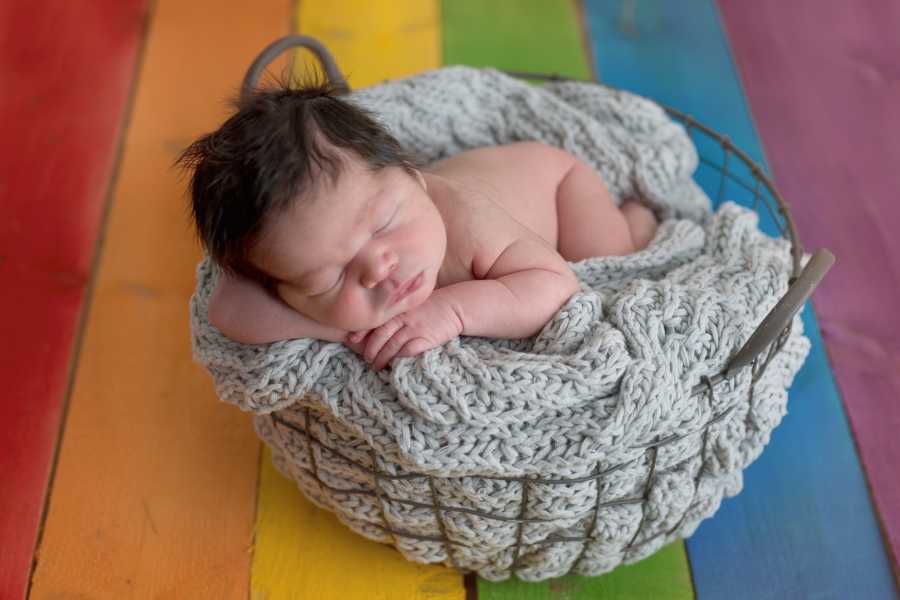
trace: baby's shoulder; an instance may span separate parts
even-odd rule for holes
[[[450,175],[469,175],[485,177],[492,179],[506,175],[514,177],[519,180],[550,175],[561,169],[567,169],[574,157],[564,150],[539,141],[520,141],[507,144],[471,149],[449,157],[433,164],[432,170]]]
[[[498,257],[515,242],[524,238],[537,238],[533,231],[524,226],[500,203],[495,199],[496,191],[491,185],[480,178],[459,177],[452,180],[444,179],[450,193],[444,195],[439,203],[439,209],[444,219],[447,236],[447,258],[455,263],[466,265],[473,279],[483,279]]]

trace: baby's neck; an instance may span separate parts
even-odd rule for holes
[[[442,287],[465,280],[471,279],[470,266],[459,254],[459,249],[454,242],[456,237],[447,229],[455,210],[458,214],[459,205],[466,202],[465,195],[456,182],[443,176],[432,173],[423,172],[423,176],[426,183],[426,192],[442,218],[447,241],[447,245],[437,279],[437,287]]]
[[[426,184],[426,193],[440,212],[446,224],[449,207],[460,202],[462,193],[457,182],[440,175],[434,173],[422,171],[423,178]]]
[[[421,171],[422,177],[425,187],[425,192],[440,214],[446,229],[446,216],[443,207],[447,206],[447,202],[453,194],[453,192],[446,183],[443,177],[423,171]]]

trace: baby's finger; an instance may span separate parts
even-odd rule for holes
[[[421,354],[431,348],[431,346],[428,341],[423,338],[409,339],[396,355],[396,357],[413,357]]]
[[[360,342],[354,343],[348,340],[344,342],[344,345],[348,347],[358,355],[362,355],[364,351],[364,344]]]
[[[365,330],[361,331],[348,333],[345,339],[344,344],[356,353],[362,355],[365,348],[365,337],[369,332],[371,330]]]
[[[374,330],[368,336],[364,353],[364,359],[371,365],[384,345],[403,325],[398,319],[392,319]]]
[[[409,335],[408,330],[401,329],[384,345],[376,357],[372,364],[375,370],[379,370],[383,368],[396,356],[398,352],[405,344]]]

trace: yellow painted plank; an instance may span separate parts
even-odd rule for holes
[[[313,36],[321,41],[332,53],[352,88],[365,87],[388,79],[400,77],[439,67],[441,63],[440,22],[440,8],[437,0],[398,0],[375,2],[364,0],[299,0],[297,16],[297,29],[299,33]]]
[[[462,576],[447,567],[421,565],[407,561],[396,551],[382,544],[369,541],[350,531],[330,513],[317,508],[301,494],[294,483],[281,476],[272,466],[270,454],[266,451],[262,459],[251,596],[255,599],[306,598],[320,600],[358,598],[416,600],[461,600],[465,598]],[[304,0],[298,5],[297,32],[318,38],[333,52],[340,67],[354,88],[436,67],[440,64],[437,1],[407,0],[389,3],[343,0],[336,1]]]
[[[112,205],[69,408],[50,504],[33,579],[32,598],[245,598],[249,596],[250,564],[260,446],[247,415],[216,400],[209,376],[191,359],[188,308],[199,252],[185,218],[185,183],[171,167],[176,154],[194,137],[215,127],[225,115],[224,97],[234,92],[255,52],[273,39],[288,33],[292,7],[289,0],[261,0],[252,4],[236,0],[158,0],[155,4],[113,194]]]
[[[271,464],[271,452],[266,448],[261,461],[260,491],[252,581],[252,600],[272,600],[284,598],[326,600],[334,599],[397,600],[465,600],[462,576],[454,570],[440,566],[416,564],[405,560],[399,552],[383,544],[370,541],[352,532],[330,513],[315,506],[302,495],[295,484],[278,473]]]

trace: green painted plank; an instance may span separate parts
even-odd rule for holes
[[[519,70],[558,74],[575,78],[588,79],[592,77],[588,51],[582,40],[578,12],[574,5],[568,2],[539,0],[514,0],[502,2],[487,2],[476,0],[444,0],[442,7],[443,63],[495,68],[507,70]]]
[[[443,63],[549,73],[584,79],[592,78],[591,68],[576,5],[571,2],[536,0],[518,0],[502,2],[484,2],[480,0],[445,0],[442,9],[443,37]],[[682,542],[677,542],[635,565],[620,568],[606,575],[592,578],[570,576],[539,583],[528,583],[516,580],[494,583],[478,579],[478,600],[526,599],[531,600],[554,599],[583,600],[600,597],[612,600],[639,598],[694,599],[694,595],[686,553]]]
[[[620,567],[608,574],[592,578],[571,576],[534,583],[511,580],[500,583],[478,580],[479,600],[543,600],[547,599],[562,600],[598,599],[635,600],[682,598],[693,598],[691,578],[687,568],[687,559],[683,542],[670,544],[639,563]]]

